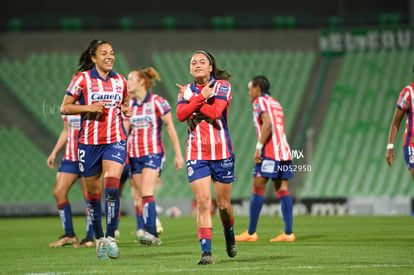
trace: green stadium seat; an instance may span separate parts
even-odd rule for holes
[[[163,23],[165,30],[170,31],[174,30],[176,26],[176,18],[172,16],[167,16],[163,18]]]
[[[7,30],[11,32],[17,32],[21,31],[23,26],[23,22],[21,18],[13,18],[9,20],[7,26]]]
[[[83,19],[80,17],[64,17],[60,19],[60,21],[61,27],[63,31],[78,31],[82,30],[83,24]]]
[[[130,31],[132,28],[132,19],[129,17],[123,17],[119,18],[119,24],[121,28],[121,30],[126,31]]]
[[[296,17],[294,16],[274,16],[273,18],[273,22],[276,29],[294,29],[296,24]]]
[[[232,16],[215,16],[211,18],[212,23],[215,30],[231,30],[234,28],[235,20]]]

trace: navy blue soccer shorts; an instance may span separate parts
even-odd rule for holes
[[[404,155],[407,166],[409,169],[414,168],[414,147],[405,146],[403,147]]]
[[[102,171],[102,160],[108,160],[117,162],[121,164],[124,164],[126,160],[126,142],[127,141],[123,140],[118,142],[108,144],[96,145],[87,145],[79,143],[78,146],[78,156],[79,168],[81,175],[85,177],[89,177],[97,174]]]
[[[80,173],[79,166],[77,161],[72,161],[65,159],[63,159],[58,170],[58,172],[68,173],[73,174],[80,175]]]
[[[253,177],[259,177],[277,179],[289,179],[293,177],[293,168],[292,161],[278,161],[271,159],[265,158],[264,157],[262,162],[258,164],[255,164],[253,168]]]
[[[212,177],[213,181],[216,181],[224,183],[231,183],[235,181],[235,175],[234,171],[235,163],[235,157],[225,159],[221,160],[186,160],[187,172],[187,176],[190,183],[194,181],[208,176]]]
[[[148,168],[156,170],[160,173],[158,174],[161,175],[162,170],[164,162],[165,161],[164,154],[160,153],[162,154],[152,154],[137,158],[130,158],[130,167],[132,175],[135,174],[141,174],[143,169],[144,168]]]

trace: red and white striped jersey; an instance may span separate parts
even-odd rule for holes
[[[263,94],[254,100],[253,105],[253,120],[258,140],[259,140],[261,133],[262,129],[262,125],[261,116],[265,112],[269,114],[270,119],[272,123],[272,132],[271,137],[264,145],[263,152],[263,156],[267,158],[273,159],[279,161],[284,161],[291,160],[290,148],[286,137],[284,123],[284,117],[283,110],[279,102],[277,101],[268,94]]]
[[[77,155],[78,143],[78,136],[80,128],[81,120],[81,115],[79,114],[77,115],[62,115],[62,119],[66,122],[68,127],[67,132],[68,130],[68,135],[64,153],[63,158],[64,159],[71,161],[77,161],[78,159]]]
[[[414,133],[414,123],[413,119],[414,111],[414,83],[413,83],[409,85],[403,88],[403,89],[400,93],[397,103],[397,108],[398,108],[406,112],[407,116],[406,121],[406,130],[405,130],[403,146],[405,146],[414,147],[413,135]]]
[[[228,115],[230,103],[232,96],[232,92],[230,83],[224,80],[215,80],[214,79],[213,96],[205,100],[205,105],[211,106],[203,106],[193,112],[187,119],[188,133],[188,137],[186,149],[186,160],[220,160],[232,157],[234,154],[228,124]],[[183,90],[190,88],[194,96],[200,96],[203,87],[198,86],[193,82],[183,87],[179,94],[177,101],[177,117],[181,116],[180,111],[188,102],[183,97]],[[200,110],[205,107],[209,107],[209,112],[213,113],[219,104],[225,107],[214,120],[211,115]]]
[[[151,154],[159,154],[165,152],[164,145],[162,138],[162,121],[161,117],[171,111],[171,108],[168,102],[160,96],[152,93],[148,92],[142,103],[138,103],[136,99],[132,100],[130,105],[133,111],[132,115],[129,119],[131,129],[129,139],[129,156],[135,158],[145,156]]]
[[[126,133],[122,123],[121,110],[121,106],[123,99],[127,97],[127,88],[125,78],[121,75],[112,71],[109,74],[107,80],[101,78],[95,68],[81,73],[80,73],[72,80],[66,92],[67,95],[72,96],[79,100],[80,105],[91,105],[97,102],[105,102],[105,107],[102,113],[87,113],[81,114],[81,127],[79,141],[80,143],[90,145],[107,144],[117,142],[121,140],[126,140]]]

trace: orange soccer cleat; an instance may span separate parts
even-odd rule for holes
[[[239,235],[235,236],[235,240],[241,242],[256,242],[258,240],[258,236],[257,236],[256,232],[250,235],[247,230],[246,231],[242,233]]]
[[[293,233],[289,234],[285,234],[284,232],[282,233],[278,236],[270,240],[270,242],[290,242],[295,241],[295,235]]]
[[[72,245],[78,242],[78,240],[76,236],[70,237],[65,235],[65,234],[61,236],[60,236],[58,240],[58,241],[53,242],[48,245],[51,247],[61,247],[67,245]]]

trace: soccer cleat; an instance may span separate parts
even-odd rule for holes
[[[140,243],[142,238],[144,237],[145,231],[144,229],[138,229],[138,231],[137,229],[135,233],[136,237],[136,240],[133,241],[136,243]]]
[[[160,238],[156,237],[153,235],[147,232],[145,232],[143,237],[140,238],[140,243],[149,246],[157,246],[161,245],[161,241]]]
[[[241,242],[256,242],[258,240],[258,236],[257,236],[256,232],[252,234],[249,234],[247,230],[246,231],[242,233],[239,235],[235,236],[235,240]]]
[[[107,258],[108,258],[107,244],[105,239],[106,238],[102,237],[96,240],[96,253],[97,257],[102,259]]]
[[[225,233],[226,247],[226,251],[228,256],[231,257],[235,257],[237,253],[237,247],[234,234],[233,231],[230,233]]]
[[[83,239],[82,239],[80,243],[76,243],[75,242],[74,247],[90,247],[94,246],[94,240],[86,237]]]
[[[117,240],[114,238],[109,236],[105,239],[106,243],[107,251],[107,255],[111,258],[118,258],[120,253],[119,254],[119,249],[117,245]]]
[[[61,236],[60,236],[58,240],[58,241],[50,243],[49,246],[52,247],[61,247],[67,245],[71,245],[77,243],[78,241],[77,237],[75,235],[72,237],[70,237],[65,234]]]
[[[270,242],[288,242],[295,241],[295,235],[293,233],[289,234],[285,234],[284,232],[282,233],[278,236],[270,240]]]
[[[197,264],[200,265],[214,264],[215,263],[210,251],[204,251],[202,254],[201,258],[198,260]]]
[[[160,235],[163,233],[163,227],[161,223],[161,222],[157,216],[156,221],[156,226],[157,234]]]

